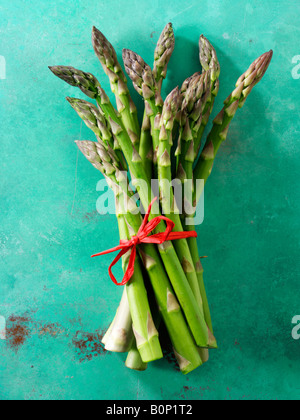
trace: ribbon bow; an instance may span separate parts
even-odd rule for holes
[[[93,255],[92,258],[104,255],[118,251],[120,251],[119,253],[110,266],[108,270],[111,279],[116,285],[121,286],[125,285],[132,277],[134,273],[134,268],[137,250],[137,246],[142,243],[161,244],[167,241],[171,241],[180,239],[184,239],[192,237],[197,237],[197,233],[195,231],[187,232],[172,232],[175,226],[174,222],[168,218],[163,216],[159,216],[148,222],[152,207],[157,198],[155,198],[150,205],[138,233],[129,240],[120,240],[120,245],[109,250]],[[130,249],[131,252],[130,258],[126,272],[121,283],[118,283],[112,272],[112,267],[117,264],[124,254],[126,254]],[[149,236],[155,229],[159,225],[161,221],[165,221],[167,226],[165,232],[160,233]]]

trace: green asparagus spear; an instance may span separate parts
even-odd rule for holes
[[[182,111],[180,135],[178,148],[176,152],[179,158],[179,162],[177,178],[180,179],[184,187],[184,194],[182,218],[182,224],[186,230],[190,230],[190,223],[195,231],[195,228],[192,222],[186,223],[186,219],[193,218],[193,210],[192,195],[193,191],[189,191],[186,183],[189,181],[193,187],[193,166],[195,157],[194,146],[195,141],[203,120],[203,113],[211,97],[211,73],[208,71],[201,74],[197,73],[193,76],[185,81],[181,90],[184,96]],[[187,239],[197,278],[198,289],[200,290],[205,320],[211,333],[213,334],[213,330],[208,301],[203,278],[203,269],[199,255],[196,237]]]
[[[153,74],[156,82],[158,86],[159,91],[161,91],[161,85],[164,78],[165,80],[167,73],[167,68],[175,47],[175,42],[174,31],[171,23],[167,24],[159,38],[155,51],[154,56],[154,63]]]
[[[70,85],[73,86],[79,87],[82,92],[84,93],[90,98],[94,99],[97,95],[97,88],[101,86],[98,80],[92,74],[81,71],[70,66],[53,66],[48,68],[53,72],[54,76],[55,75]]]
[[[106,335],[104,339],[105,349],[112,352],[121,352],[119,353],[127,352],[131,349],[133,341],[132,320],[126,291],[124,288],[124,292],[114,320]]]
[[[189,81],[189,85],[184,95],[184,99],[182,104],[181,121],[181,126],[177,150],[176,153],[179,159],[178,171],[177,176],[184,182],[187,180],[192,180],[193,174],[193,165],[195,158],[194,143],[201,125],[202,124],[203,112],[207,103],[208,98],[211,94],[210,87],[210,72],[206,72],[199,76],[197,75]]]
[[[273,50],[257,59],[250,67],[248,71],[241,76],[237,83],[234,91],[225,102],[225,106],[221,112],[214,121],[213,129],[209,135],[202,153],[194,170],[194,180],[203,179],[205,184],[212,170],[214,160],[222,142],[226,140],[230,124],[239,107],[241,108],[255,85],[262,79],[270,64],[273,54]],[[198,273],[200,288],[202,291],[202,295],[204,307],[205,318],[212,331],[212,327],[210,314],[204,286],[203,275],[203,269],[200,258],[196,265]],[[197,248],[197,244],[192,237],[189,241],[190,248],[193,256],[193,260],[197,259],[199,255]],[[195,206],[200,198],[203,191],[200,189],[194,189],[193,202]],[[190,230],[195,230],[194,224],[190,224],[186,227]]]
[[[166,99],[163,109],[161,121],[160,125],[161,127],[158,154],[158,169],[160,192],[160,198],[162,207],[166,216],[174,222],[176,231],[183,231],[181,224],[178,210],[176,206],[176,199],[173,192],[173,188],[171,184],[172,179],[171,168],[171,157],[172,137],[172,133],[175,117],[181,105],[182,98],[179,92],[178,88],[175,88]],[[184,266],[186,275],[201,310],[202,310],[202,301],[194,269],[186,240],[184,239],[175,242],[175,247],[176,251]]]
[[[213,110],[214,105],[216,97],[219,91],[219,87],[220,65],[215,48],[212,45],[202,34],[199,41],[200,61],[204,72],[209,72],[211,80],[211,94],[208,98],[204,109],[200,128],[198,132],[194,142],[195,156],[197,157],[199,153],[201,145],[201,141],[202,137],[210,116]]]
[[[141,130],[140,142],[139,153],[143,163],[147,177],[150,181],[153,177],[153,160],[154,156],[153,149],[153,145],[151,131],[151,123],[150,118],[151,112],[147,111],[147,103],[145,103],[145,108]]]
[[[199,40],[200,60],[204,73],[205,72],[210,74],[210,86],[211,94],[206,96],[206,103],[203,108],[200,129],[195,133],[194,142],[195,160],[197,157],[200,150],[202,137],[213,109],[215,100],[219,90],[219,86],[220,66],[215,49],[209,41],[202,35]],[[205,319],[211,332],[213,332],[213,328],[209,306],[204,283],[203,274],[204,272],[198,250],[197,240],[194,238],[189,238],[188,242],[196,270],[203,303]],[[191,219],[189,219],[189,223],[182,222],[186,230],[194,230],[195,228],[193,223],[191,223]],[[188,168],[185,173],[190,174],[194,163],[194,162],[187,162]]]
[[[246,72],[237,80],[236,88],[226,100],[224,104],[225,106],[215,119],[213,127],[208,137],[204,148],[194,171],[194,180],[202,179],[206,182],[211,173],[214,161],[221,144],[226,140],[231,122],[239,108],[242,108],[253,88],[260,82],[267,70],[271,62],[273,55],[273,51],[264,54],[256,60],[254,62]],[[194,195],[194,203],[198,202],[202,193],[202,191],[198,189]]]
[[[139,55],[128,49],[123,49],[123,59],[126,71],[133,83],[133,85],[138,93],[143,97],[148,106],[146,109],[147,115],[150,119],[153,144],[153,157],[154,167],[157,167],[157,155],[159,144],[159,140],[160,126],[159,128],[161,114],[163,103],[160,90],[150,67]]]
[[[175,40],[173,28],[171,23],[168,23],[164,29],[158,41],[154,55],[154,68],[153,73],[157,86],[158,91],[161,93],[162,83],[166,76],[168,64],[174,50],[175,44]],[[146,172],[150,180],[152,178],[153,162],[153,146],[151,134],[151,124],[149,116],[152,112],[148,110],[146,105],[143,119],[143,123],[141,133],[141,139],[139,152],[145,167]]]
[[[158,169],[160,189],[161,204],[166,216],[174,222],[176,231],[183,231],[178,209],[176,207],[176,202],[171,185],[171,161],[170,157],[172,142],[172,131],[175,118],[181,103],[181,96],[177,87],[170,93],[165,102],[162,113],[159,149],[158,154]],[[198,280],[187,240],[182,239],[174,243],[175,248],[184,268],[188,280],[202,314],[204,315],[202,298],[199,287]],[[216,347],[216,342],[211,332],[209,330],[209,340],[208,345],[211,347]],[[201,322],[204,329],[205,327],[204,316]]]
[[[140,353],[137,348],[136,340],[133,333],[132,326],[132,321],[128,299],[126,286],[123,292],[122,298],[115,317],[113,321],[102,340],[102,342],[105,346],[106,350],[113,351],[128,352],[126,363],[126,366],[134,370],[143,371],[147,369],[147,363],[143,363]],[[123,214],[117,214],[118,223],[120,235],[120,238],[124,238],[128,239],[128,230],[125,218]],[[126,265],[126,257],[123,259],[124,273],[127,268]],[[116,209],[120,208],[119,207],[116,202]]]
[[[128,90],[126,77],[118,61],[115,50],[111,44],[101,32],[97,28],[93,27],[92,36],[92,42],[94,50],[102,66],[110,81],[112,91],[116,97],[117,107],[122,119],[124,125],[131,138],[134,145],[138,148],[140,137],[140,129],[137,114],[137,110],[131,98]]]
[[[144,371],[148,368],[148,364],[143,362],[142,360],[139,352],[136,345],[136,341],[135,340],[131,348],[128,353],[125,364],[128,368],[133,370],[140,371]]]
[[[219,86],[220,66],[215,49],[209,41],[202,35],[199,40],[200,58],[200,62],[204,71],[202,72],[210,75],[210,94],[205,95],[205,100],[202,100],[203,103],[200,128],[197,124],[193,132],[194,152],[194,160],[189,153],[190,159],[184,160],[183,167],[180,163],[178,177],[183,181],[192,177],[192,173],[194,161],[198,156],[201,145],[201,140],[206,126],[213,109],[215,100],[219,90]],[[209,306],[204,283],[203,275],[204,271],[199,254],[197,242],[196,238],[187,238],[197,275],[202,298],[205,318],[211,332],[213,332],[213,328]],[[195,230],[194,223],[192,223],[193,216],[190,211],[195,203],[191,203],[187,196],[183,205],[189,209],[189,212],[181,219],[185,230]],[[197,73],[185,81],[182,87],[182,91],[186,96],[192,88],[192,84],[197,80]],[[181,155],[185,156],[185,152]],[[189,220],[188,224],[185,220]],[[187,142],[186,149],[187,151]]]

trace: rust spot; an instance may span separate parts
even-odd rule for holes
[[[82,320],[80,316],[77,316],[77,317],[70,319],[69,320],[70,324],[73,326],[77,325],[78,323],[81,327],[82,325]]]
[[[180,368],[179,368],[177,360],[175,355],[173,351],[173,349],[163,349],[163,353],[164,357],[169,364],[172,365],[173,369],[180,372]]]
[[[96,209],[95,211],[94,211],[90,213],[86,213],[83,217],[83,221],[84,223],[88,222],[86,223],[91,223],[98,215],[98,213]]]
[[[58,323],[51,323],[43,326],[39,331],[39,335],[49,335],[53,337],[55,337],[60,334],[64,333],[64,331]]]
[[[99,330],[94,333],[90,333],[79,331],[76,333],[72,341],[76,351],[80,363],[87,361],[91,361],[94,358],[102,355],[106,353],[105,347],[101,342],[105,332]]]
[[[6,334],[7,342],[8,346],[17,352],[20,348],[26,341],[30,334],[30,331],[28,327],[28,323],[30,322],[30,318],[24,316],[20,317],[13,315],[8,318],[6,328]]]

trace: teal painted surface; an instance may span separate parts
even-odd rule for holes
[[[300,198],[299,175],[299,75],[294,57],[299,55],[299,1],[201,1],[102,1],[44,2],[15,0],[1,4],[1,32],[0,55],[6,60],[6,79],[0,80],[1,142],[0,189],[1,216],[0,235],[0,314],[7,322],[6,340],[0,339],[0,399],[236,399],[299,399],[300,342],[291,339],[292,318],[299,313],[299,222]],[[223,146],[206,189],[205,222],[198,230],[201,253],[210,257],[205,263],[207,289],[220,348],[211,354],[211,362],[187,377],[181,376],[168,361],[159,361],[142,374],[130,371],[123,366],[124,355],[103,354],[98,338],[111,320],[122,292],[112,284],[107,274],[110,255],[94,261],[88,258],[93,252],[111,247],[119,241],[114,216],[99,216],[96,211],[98,173],[79,155],[73,142],[77,139],[92,139],[92,135],[80,121],[64,100],[65,95],[80,96],[79,92],[56,79],[47,69],[47,65],[68,64],[95,73],[108,89],[108,84],[92,50],[90,39],[92,25],[96,25],[108,36],[120,56],[123,46],[135,50],[150,62],[158,35],[168,21],[172,21],[176,30],[177,44],[164,90],[164,94],[199,68],[197,45],[198,38],[202,32],[216,45],[222,67],[221,88],[215,109],[216,113],[238,77],[258,55],[273,47],[275,54],[270,70],[233,123],[227,143]],[[132,93],[141,113],[143,105],[137,95]]]

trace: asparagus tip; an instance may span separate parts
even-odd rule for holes
[[[107,39],[106,38],[102,32],[95,26],[93,26],[92,31],[92,40],[94,48],[100,46],[98,45],[100,42],[104,43],[108,43]]]
[[[268,54],[268,56],[271,62],[272,57],[273,59],[274,51],[271,49]]]
[[[128,49],[124,48],[122,51],[122,55],[123,59],[127,58],[127,57],[131,52],[132,54],[132,51]]]
[[[128,49],[123,49],[122,54],[126,72],[132,81],[134,86],[138,93],[146,99],[146,100],[152,98],[155,94],[155,81],[154,76],[150,67],[138,54]]]
[[[173,53],[175,46],[175,39],[173,27],[172,23],[168,23],[165,27],[159,38],[155,51],[154,56],[155,59],[153,72],[156,80],[158,83],[162,79],[166,78],[168,64]]]
[[[59,66],[48,66],[49,70],[55,75],[58,75],[58,70]]]

